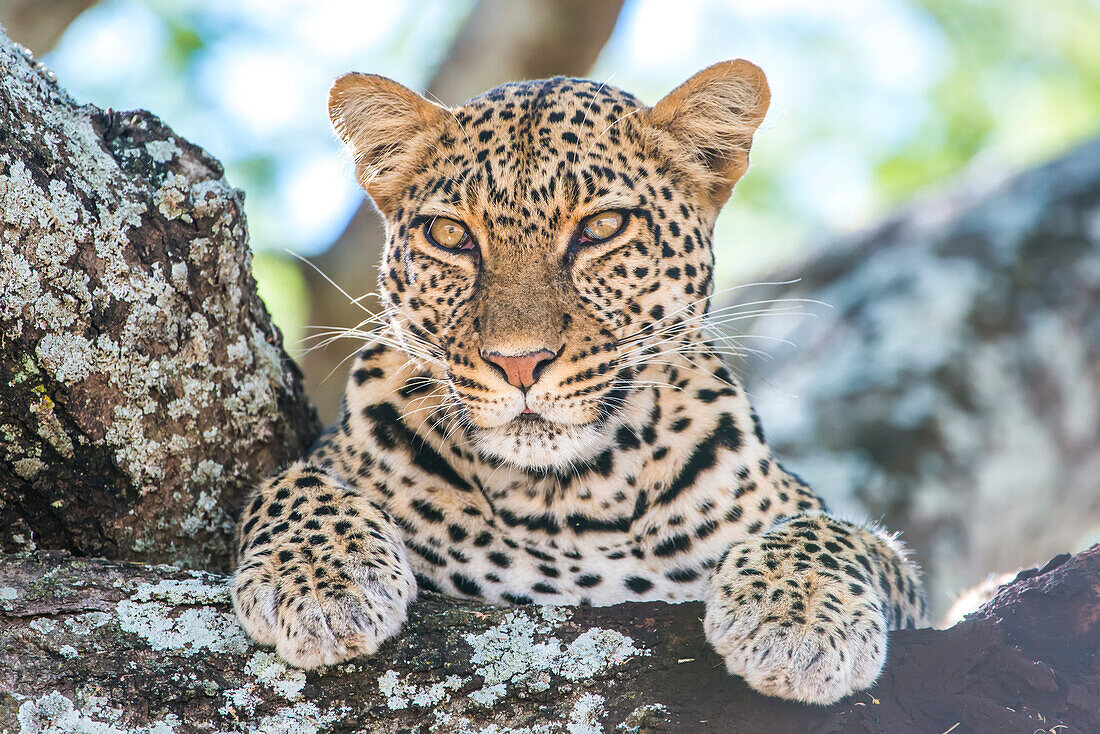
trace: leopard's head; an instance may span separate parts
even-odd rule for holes
[[[614,434],[621,411],[644,386],[643,365],[657,363],[677,324],[703,310],[713,287],[712,229],[717,214],[748,165],[749,144],[768,107],[769,92],[763,71],[745,60],[734,60],[705,68],[652,107],[609,85],[567,77],[502,85],[454,109],[445,108],[384,77],[354,73],[339,78],[330,92],[330,114],[336,130],[355,157],[357,177],[385,219],[387,242],[379,280],[394,338],[433,375],[446,400],[484,454],[523,467],[560,468],[600,452]]]

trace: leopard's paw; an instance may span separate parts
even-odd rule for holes
[[[766,603],[726,609],[708,607],[705,622],[708,639],[724,659],[729,672],[742,677],[756,690],[764,694],[815,704],[829,704],[872,685],[880,673],[885,660],[887,639],[885,624],[879,619],[834,621],[792,619],[786,610],[771,609]]]
[[[815,704],[829,704],[872,685],[882,671],[887,651],[887,622],[882,602],[873,587],[846,577],[828,568],[816,568],[785,553],[766,540],[754,540],[734,549],[715,570],[707,589],[705,627],[707,638],[724,659],[729,672],[744,678],[755,690],[768,695]]]
[[[354,557],[331,559],[326,563],[313,561],[299,548],[284,548],[267,557],[244,560],[233,577],[231,591],[235,608],[243,627],[257,641],[275,646],[280,656],[295,666],[308,669],[374,653],[384,641],[398,632],[407,617],[407,606],[416,596],[416,582],[406,560],[394,554],[389,563],[368,565],[363,559]]]

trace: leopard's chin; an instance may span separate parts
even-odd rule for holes
[[[563,424],[527,415],[517,418],[499,427],[475,430],[474,435],[475,444],[482,454],[493,459],[519,467],[552,471],[566,470],[569,466],[594,458],[609,445],[611,432],[605,422],[593,422],[582,424]]]

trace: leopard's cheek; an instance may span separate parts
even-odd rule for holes
[[[419,335],[427,338],[444,349],[453,332],[452,323],[470,300],[476,278],[476,271],[469,267],[457,266],[430,256],[413,242],[399,242],[389,246],[380,277],[380,286],[385,297],[396,310],[396,315],[415,326]]]
[[[614,329],[622,329],[632,324],[640,314],[639,303],[645,300],[662,299],[660,269],[660,247],[649,236],[638,236],[612,250],[601,253],[583,253],[573,269],[572,279],[585,307]]]

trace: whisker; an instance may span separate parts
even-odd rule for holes
[[[352,298],[348,293],[317,266],[301,255],[289,249],[285,249],[287,253],[306,264],[316,272],[331,285],[335,288],[352,303],[368,314],[373,315],[369,310],[362,306],[357,300]]]
[[[757,286],[762,287],[791,285],[800,282],[802,278],[797,278],[785,281],[763,281],[741,284],[722,289],[689,302],[646,325],[641,331],[651,328],[662,322],[674,317],[678,314],[694,306],[738,290]],[[727,308],[740,306],[734,303],[732,306],[722,308],[714,312],[721,312]],[[773,299],[779,301],[784,299]]]
[[[582,127],[587,121],[587,116],[590,110],[591,104],[596,101],[600,93],[616,74],[613,71],[604,82],[600,84],[595,94],[585,103],[584,112],[581,125]],[[588,155],[591,151],[591,146],[583,159],[575,159],[573,163],[572,170],[573,175],[576,176],[578,166],[588,159]],[[598,141],[599,136],[593,144]]]
[[[425,94],[442,107],[449,113],[459,126],[466,138],[468,144],[472,145],[471,141],[465,127],[451,108],[442,102],[436,95],[426,89]]]
[[[606,127],[597,137],[589,147],[584,157],[584,161],[588,158],[592,150],[602,137],[615,125],[619,122],[641,111],[641,108],[637,108],[623,115],[618,118]]]

